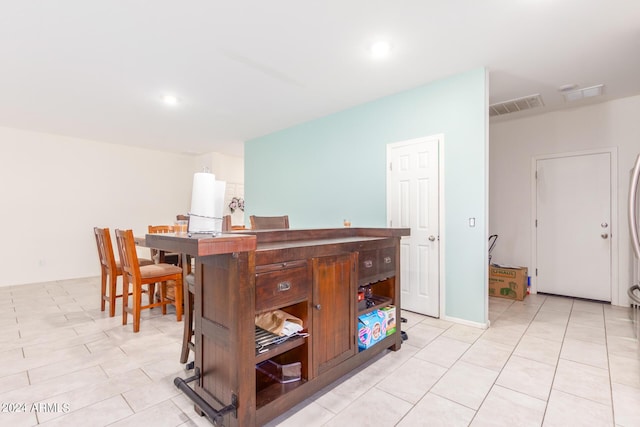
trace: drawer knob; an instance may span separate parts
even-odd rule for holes
[[[315,307],[318,311],[319,310],[321,309],[321,304],[316,304]]]
[[[388,256],[384,258],[384,262],[387,264],[390,264],[392,260],[391,257]]]
[[[365,268],[371,268],[373,265],[373,261],[371,260],[365,260],[364,263]]]
[[[278,283],[277,287],[279,292],[287,291],[291,289],[291,283],[287,281],[282,282]]]

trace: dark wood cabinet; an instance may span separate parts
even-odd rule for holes
[[[396,319],[400,320],[400,238],[409,234],[409,229],[385,229],[345,228],[341,229],[240,231],[216,237],[203,236],[147,235],[147,245],[167,251],[185,253],[195,257],[195,378],[187,390],[181,388],[194,402],[196,410],[211,414],[222,410],[219,420],[226,426],[258,426],[264,424],[387,349],[400,350],[400,322],[396,331],[366,350],[359,351],[357,341],[358,315],[393,304],[396,308]],[[254,315],[275,309],[282,310],[302,320],[305,335],[289,339],[281,343],[257,349]],[[300,379],[292,382],[278,382],[263,374],[259,367],[265,364],[296,368]],[[373,294],[369,307],[357,301],[358,286],[369,285]]]

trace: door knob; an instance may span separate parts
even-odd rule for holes
[[[602,228],[606,228],[608,227],[608,223],[604,222],[602,224],[601,222],[601,226]]]
[[[318,311],[319,310],[321,309],[321,304],[316,304],[315,307]]]
[[[603,239],[607,239],[608,237],[608,233],[602,233],[601,236]]]
[[[434,240],[435,242],[435,236],[431,235],[428,237],[428,240],[433,242]]]

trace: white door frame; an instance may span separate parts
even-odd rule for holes
[[[531,221],[530,227],[531,233],[531,266],[533,267],[531,273],[531,293],[537,293],[537,278],[535,270],[537,266],[537,235],[536,230],[537,194],[536,166],[538,160],[542,160],[566,157],[571,157],[594,154],[610,154],[611,162],[610,174],[611,216],[610,220],[611,224],[611,231],[610,235],[611,241],[611,275],[610,279],[611,287],[611,305],[619,305],[618,264],[618,176],[617,147],[607,147],[605,148],[541,155],[532,157],[531,164],[531,173],[530,177],[531,187],[531,213],[530,217]]]
[[[445,149],[444,138],[444,134],[436,134],[428,136],[416,138],[409,140],[395,142],[387,144],[387,165],[392,148],[401,146],[414,144],[423,141],[436,139],[438,142],[438,229],[439,243],[438,247],[439,271],[439,287],[438,291],[439,295],[439,318],[445,317],[446,299],[445,291],[446,287],[445,276],[445,245],[446,241],[445,234],[445,223],[444,196],[445,190],[444,179],[445,175],[444,170],[444,153]],[[391,227],[390,220],[390,198],[388,192],[389,190],[387,186],[386,203],[387,206],[386,219],[387,226]],[[388,173],[388,165],[387,167],[387,175]]]

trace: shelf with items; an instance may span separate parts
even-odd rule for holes
[[[357,311],[358,315],[365,314],[384,307],[390,305],[394,304],[395,278],[391,277],[377,282],[367,284],[359,287],[358,291],[359,295],[357,306]],[[363,292],[365,294],[360,296]]]
[[[307,382],[308,378],[308,363],[305,362],[308,358],[308,347],[305,345],[299,345],[289,350],[269,358],[264,359],[256,364],[256,408],[260,408],[273,402],[279,398],[296,389]]]
[[[393,301],[392,298],[378,295],[375,294],[370,297],[358,302],[358,315],[362,315],[387,306],[391,305]]]
[[[260,408],[267,405],[297,388],[309,379],[309,333],[308,302],[307,300],[277,309],[302,321],[302,330],[291,336],[279,336],[269,332],[277,342],[269,345],[261,345],[258,325],[256,325],[256,354],[255,358],[256,372],[256,407]],[[274,367],[281,367],[280,373],[287,379],[278,381],[278,372],[274,371]],[[294,367],[299,378],[292,377],[291,372],[287,373],[287,369],[282,370],[283,366],[290,371]]]
[[[305,345],[307,342],[307,338],[303,335],[291,337],[280,343],[276,344],[268,345],[261,348],[256,345],[256,364],[260,363],[264,361],[277,356],[281,354],[299,346]]]

